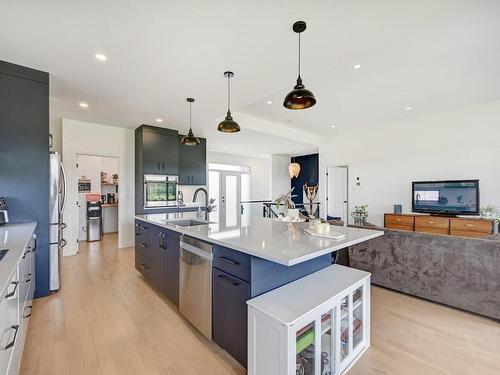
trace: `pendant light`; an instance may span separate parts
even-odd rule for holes
[[[305,109],[313,106],[316,104],[316,100],[312,92],[304,87],[300,73],[301,65],[301,51],[300,36],[302,32],[306,30],[306,23],[303,21],[298,21],[293,24],[293,31],[298,34],[299,38],[298,49],[298,77],[296,83],[293,90],[285,97],[283,104],[285,108],[295,110]]]
[[[181,143],[188,146],[195,146],[200,144],[200,140],[196,137],[194,135],[192,129],[192,108],[191,110],[192,103],[196,100],[193,98],[186,98],[187,102],[189,102],[190,119],[189,122],[190,126],[188,134],[182,138]]]
[[[293,177],[297,178],[300,172],[300,164],[299,164],[295,162],[295,158],[294,157],[292,163],[289,164],[288,169],[289,174],[290,178],[294,178]]]
[[[234,77],[234,72],[227,71],[223,73],[226,78],[227,76],[228,82],[228,109],[227,114],[224,120],[218,125],[217,130],[222,132],[229,133],[235,133],[240,131],[240,128],[237,122],[232,119],[230,108],[230,78]]]

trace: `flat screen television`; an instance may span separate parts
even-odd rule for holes
[[[479,195],[479,180],[449,180],[447,181],[424,181],[412,183],[412,210],[413,212],[455,216],[456,215],[478,215],[480,206]]]

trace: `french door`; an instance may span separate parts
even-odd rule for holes
[[[240,222],[241,218],[241,173],[228,171],[221,171],[219,175],[219,207],[220,211],[219,216],[220,223],[227,227],[238,226]]]

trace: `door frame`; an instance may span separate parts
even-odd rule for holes
[[[329,168],[346,168],[346,217],[344,221],[344,226],[347,226],[349,221],[350,206],[349,185],[349,165],[329,165],[331,166],[326,166],[325,170],[326,192],[326,198],[325,217],[327,217],[329,212],[329,194],[330,190],[329,181]]]

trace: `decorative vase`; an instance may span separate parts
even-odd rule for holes
[[[295,208],[291,209],[290,207],[287,211],[287,217],[295,220],[299,218],[299,209]]]

